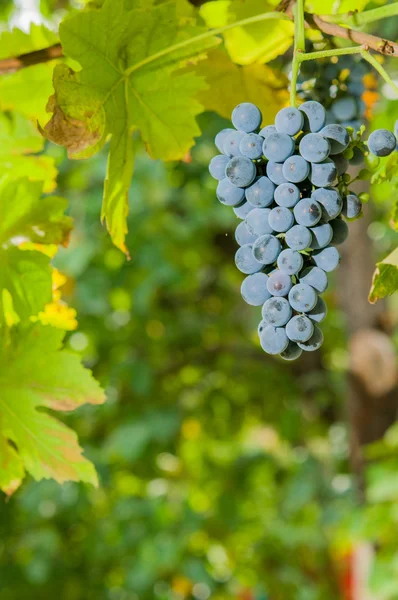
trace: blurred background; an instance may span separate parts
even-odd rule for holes
[[[199,118],[202,134],[186,161],[167,165],[152,160],[140,148],[130,198],[128,247],[132,255],[129,263],[113,245],[99,221],[106,156],[79,163],[66,160],[62,150],[51,145],[48,149],[60,168],[59,194],[67,196],[76,226],[69,247],[59,252],[55,265],[67,278],[62,297],[77,310],[79,327],[67,336],[67,347],[81,355],[107,391],[108,403],[99,407],[83,407],[64,420],[76,430],[88,457],[97,465],[101,487],[28,481],[0,510],[0,599],[123,600],[392,600],[398,599],[398,425],[394,425],[398,400],[396,384],[397,298],[371,306],[367,300],[374,264],[392,248],[395,235],[388,225],[391,189],[386,185],[374,189],[363,219],[352,224],[341,267],[325,295],[330,312],[324,325],[325,342],[321,352],[310,353],[292,365],[265,355],[256,337],[260,311],[246,305],[239,296],[242,276],[234,266],[236,216],[215,200],[215,185],[206,168],[214,153],[213,136],[229,123],[210,111]],[[396,100],[385,98],[381,90],[373,128],[391,122],[398,111]],[[369,586],[362,587],[366,574],[371,573]]]

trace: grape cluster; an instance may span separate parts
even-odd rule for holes
[[[327,307],[321,296],[328,286],[328,273],[338,268],[340,257],[336,246],[347,240],[348,226],[343,217],[350,219],[358,217],[362,209],[360,198],[348,190],[346,172],[349,164],[345,154],[350,154],[350,136],[345,127],[338,123],[326,124],[326,111],[318,101],[306,101],[298,108],[291,107],[283,108],[276,116],[274,124],[261,128],[262,118],[260,110],[252,103],[241,103],[232,112],[232,122],[235,128],[225,129],[217,134],[215,143],[221,153],[210,161],[209,172],[218,181],[217,197],[220,202],[231,207],[241,221],[237,227],[235,235],[239,248],[235,256],[236,267],[247,276],[242,284],[241,293],[247,303],[254,306],[262,306],[262,318],[258,330],[261,346],[267,353],[291,360],[298,358],[303,351],[316,351],[323,343],[323,334],[318,325],[326,318]],[[397,146],[395,136],[385,129],[371,133],[368,144],[370,150],[378,156],[385,156]]]

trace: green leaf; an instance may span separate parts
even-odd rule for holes
[[[294,24],[287,21],[272,21],[272,23],[261,22],[247,26],[234,28],[224,33],[225,46],[233,62],[242,65],[248,65],[256,62],[261,63],[268,62],[281,55],[293,44]],[[258,0],[220,0],[216,2],[209,2],[203,5],[200,10],[202,16],[209,27],[221,27],[232,22],[274,10],[278,3],[270,1],[259,4]]]
[[[398,290],[398,248],[397,248],[381,262],[377,263],[375,272],[374,272],[372,285],[369,296],[369,302],[374,303],[380,299],[392,294]]]
[[[0,437],[0,460],[8,466],[0,480],[0,487],[8,493],[16,487],[16,482],[22,478],[22,470],[29,472],[36,480],[53,478],[60,483],[67,481],[84,481],[97,485],[97,477],[93,465],[84,458],[75,433],[41,408],[63,411],[70,411],[86,403],[97,404],[104,402],[104,393],[88,371],[81,365],[79,357],[61,348],[63,333],[56,329],[40,325],[25,327],[16,327],[11,330],[9,341],[3,336],[0,352]],[[14,445],[10,451],[10,442]]]
[[[266,65],[255,64],[246,66],[237,66],[231,61],[226,53],[220,50],[212,51],[208,59],[200,64],[197,69],[198,73],[206,78],[209,87],[200,93],[198,97],[205,109],[215,111],[226,118],[230,119],[233,108],[241,102],[248,101],[256,104],[262,112],[264,120],[264,125],[272,122],[276,113],[288,102],[287,79],[283,74],[275,71]]]
[[[102,214],[115,244],[126,252],[125,242],[128,188],[132,177],[134,160],[132,132],[139,129],[148,151],[153,158],[175,160],[183,158],[200,132],[195,117],[204,109],[195,97],[205,84],[196,74],[178,71],[189,62],[204,57],[207,49],[220,41],[212,37],[191,43],[191,39],[205,31],[196,25],[191,7],[188,12],[186,3],[167,2],[150,6],[137,1],[127,3],[131,10],[126,9],[121,2],[106,0],[101,8],[72,13],[60,25],[60,37],[66,55],[79,62],[83,70],[75,74],[63,65],[56,67],[54,78],[55,96],[50,100],[49,109],[54,114],[43,130],[48,139],[67,147],[70,155],[77,158],[90,156],[101,148],[110,134],[109,158]],[[174,45],[183,42],[187,44],[171,51]]]
[[[36,24],[32,23],[28,32],[15,28],[10,31],[3,31],[0,36],[0,59],[17,56],[23,54],[48,47],[58,42],[58,37],[56,33],[52,31],[42,24]]]

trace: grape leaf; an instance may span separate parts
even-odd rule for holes
[[[266,65],[255,64],[246,66],[238,66],[231,62],[226,53],[220,50],[212,51],[208,59],[200,64],[197,68],[197,72],[206,78],[208,89],[200,92],[198,98],[207,110],[215,111],[226,118],[230,119],[233,108],[241,102],[248,101],[258,105],[264,116],[264,124],[272,123],[275,115],[288,101],[287,78],[282,74],[275,71]]]
[[[60,483],[67,481],[83,481],[97,485],[97,477],[93,466],[83,455],[75,433],[43,409],[70,411],[86,403],[99,404],[104,401],[104,393],[89,371],[81,365],[79,357],[61,348],[64,333],[51,327],[36,324],[25,327],[15,327],[9,332],[10,338],[3,336],[0,348],[0,439],[0,460],[6,467],[0,478],[0,487],[7,493],[14,491],[25,470],[37,480],[51,478]]]
[[[269,62],[286,51],[292,45],[294,30],[294,24],[288,21],[262,21],[245,27],[236,27],[224,33],[225,46],[233,62],[242,65],[248,65],[256,62],[261,63]],[[229,23],[267,12],[274,11],[278,2],[270,1],[259,4],[258,0],[247,0],[243,2],[239,0],[219,0],[219,1],[205,3],[200,10],[201,15],[209,27],[221,27]]]
[[[386,257],[383,261],[377,263],[375,272],[373,278],[372,285],[369,296],[369,302],[374,303],[380,299],[392,294],[398,290],[398,247],[393,252]]]
[[[196,25],[195,19],[181,11],[179,2],[166,2],[151,6],[136,0],[126,3],[106,0],[101,8],[76,12],[65,18],[60,27],[60,36],[65,54],[80,63],[82,70],[75,73],[63,65],[56,67],[54,75],[55,94],[50,100],[48,108],[53,114],[43,133],[51,140],[67,147],[71,157],[80,158],[90,156],[99,150],[111,134],[102,213],[115,244],[127,253],[125,243],[128,188],[132,177],[134,159],[132,130],[139,129],[151,157],[166,160],[182,159],[193,143],[194,139],[200,132],[195,117],[204,109],[194,97],[206,84],[196,74],[179,71],[187,62],[204,57],[207,49],[218,43],[219,39],[211,37],[193,42],[189,41],[206,30]],[[170,52],[170,47],[183,42],[187,44]]]

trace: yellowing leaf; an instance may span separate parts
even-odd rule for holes
[[[194,74],[179,71],[187,62],[204,57],[206,50],[220,41],[212,37],[193,43],[188,41],[205,30],[197,26],[191,8],[185,3],[164,2],[153,5],[135,0],[127,3],[106,0],[101,8],[73,13],[60,24],[60,36],[66,55],[80,63],[82,70],[75,74],[62,65],[56,68],[54,76],[55,95],[48,106],[54,115],[44,129],[45,135],[54,142],[66,145],[71,156],[82,157],[93,155],[105,142],[106,138],[110,134],[109,158],[102,214],[115,244],[126,252],[125,242],[128,188],[132,177],[134,160],[132,130],[139,129],[151,157],[167,160],[181,159],[193,144],[195,136],[201,133],[194,118],[204,109],[195,98],[204,85],[204,81]],[[171,51],[174,45],[182,42],[188,43]]]
[[[3,337],[0,351],[0,461],[7,466],[0,479],[0,486],[7,494],[15,489],[22,477],[22,468],[30,473],[36,480],[53,478],[60,483],[67,481],[84,481],[97,485],[97,477],[93,466],[83,455],[75,433],[41,408],[49,408],[53,410],[70,411],[86,403],[97,404],[104,402],[104,393],[88,371],[81,365],[79,357],[61,348],[63,333],[53,328],[40,325],[25,327],[16,327],[11,330],[9,342]],[[10,450],[10,441],[15,447]]]
[[[47,115],[46,109],[47,101],[53,90],[52,83],[52,74],[54,66],[54,62],[44,64],[40,64],[22,69],[13,74],[0,76],[0,108],[3,110],[12,110],[16,111],[35,122],[40,121],[44,121]]]
[[[369,296],[369,301],[373,303],[380,299],[392,294],[398,290],[398,248],[397,248],[381,262],[377,263]]]
[[[256,62],[261,63],[269,62],[286,51],[293,43],[294,26],[292,22],[280,20],[269,20],[242,27],[236,27],[224,33],[225,46],[233,62],[242,65],[248,65]],[[208,2],[201,7],[201,14],[209,27],[221,27],[227,24],[266,12],[275,11],[276,2],[266,2],[259,5],[258,0],[222,0],[217,2]]]
[[[369,4],[369,0],[306,0],[305,5],[306,10],[319,14],[342,13],[353,11],[362,11],[367,4]]]
[[[241,102],[249,101],[257,105],[262,112],[264,125],[272,122],[276,113],[288,102],[287,83],[287,78],[280,73],[273,70],[266,65],[255,64],[246,66],[237,66],[231,61],[226,53],[220,50],[216,50],[211,53],[208,59],[199,65],[197,69],[198,73],[206,78],[208,89],[199,93],[199,100],[204,106],[206,110],[212,110],[229,119],[234,107]]]

